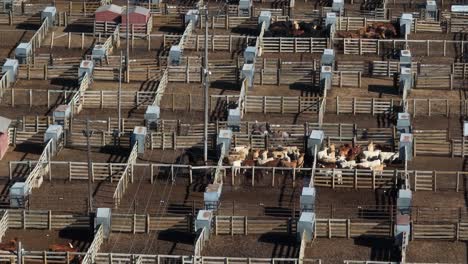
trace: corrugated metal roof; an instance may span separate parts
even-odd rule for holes
[[[130,13],[136,13],[141,14],[147,16],[149,15],[150,11],[149,9],[139,6],[133,6],[135,7],[130,7],[129,12]],[[124,15],[126,15],[125,13]]]
[[[0,132],[4,132],[8,131],[8,129],[11,123],[11,120],[7,118],[0,116]]]
[[[100,6],[100,7],[96,9],[96,13],[107,11],[109,11],[115,13],[121,14],[123,11],[123,7],[117,5],[111,4],[112,5],[108,5]]]

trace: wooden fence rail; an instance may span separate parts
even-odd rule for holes
[[[2,240],[6,233],[9,227],[9,218],[8,211],[6,210],[2,212],[2,216],[0,220],[0,241]]]
[[[362,169],[315,169],[313,182],[315,186],[337,189],[370,189],[393,188],[402,170],[386,170],[379,172]],[[263,187],[267,186],[276,187],[286,185],[294,185],[306,181],[312,173],[312,168],[299,168],[295,169],[280,167],[241,167],[241,171],[252,175],[247,179],[243,179],[243,174],[234,177],[231,166],[220,166],[221,172],[228,177],[223,180],[224,184],[232,186],[244,184]],[[411,186],[414,191],[451,191],[460,192],[466,189],[464,183],[468,178],[468,172],[460,171],[434,171],[410,170],[408,172],[411,182]],[[148,175],[140,175],[148,179],[148,184],[154,184],[159,177],[170,179],[175,183],[175,168],[185,184],[192,184],[197,171],[204,170],[216,170],[219,166],[199,166],[168,164],[140,163],[133,163],[133,168],[146,168]],[[92,163],[93,171],[92,178],[96,181],[117,181],[122,179],[124,175],[122,172],[127,164],[114,164]],[[52,169],[58,166],[66,166],[70,168],[80,166],[80,171],[69,170],[69,175],[62,175],[55,177],[49,177],[49,181],[56,179],[87,180],[87,174],[81,173],[87,169],[83,163],[52,161],[48,164]],[[15,178],[14,173],[17,167],[26,166],[33,166],[37,161],[30,162],[26,161],[11,162],[10,171],[10,177]],[[292,175],[292,182],[280,184],[277,180],[285,175]],[[272,176],[267,182],[259,178],[261,173],[267,173]],[[110,172],[108,168],[116,168],[116,172]],[[52,170],[50,175],[55,175]],[[118,197],[123,198],[123,193]]]
[[[318,113],[321,97],[257,96],[246,96],[246,111],[256,113]],[[394,113],[401,104],[401,99],[364,98],[358,97],[345,98],[339,97],[332,98],[327,96],[326,113],[337,114],[379,114]],[[468,115],[468,100],[434,99],[412,98],[407,100],[409,113],[414,117],[419,116],[446,115]],[[9,89],[4,95],[5,103],[12,106],[21,105],[32,106],[53,106],[52,102],[66,103],[70,100],[66,97],[75,92],[59,90],[44,90],[22,89]],[[161,109],[189,111],[203,111],[203,105],[195,102],[201,102],[202,94],[166,94],[162,97]],[[118,91],[92,91],[88,90],[83,93],[82,101],[84,108],[99,109],[114,109],[118,107]],[[145,107],[152,104],[157,92],[122,91],[121,101],[123,109]],[[234,102],[238,101],[238,95],[211,95],[209,107],[212,112],[217,105],[226,102]]]
[[[96,255],[104,241],[104,229],[102,225],[99,225],[94,235],[94,238],[86,253],[86,254],[82,261],[83,264],[91,264],[95,263],[95,259]]]
[[[135,143],[132,148],[128,158],[126,167],[124,168],[123,173],[119,180],[115,191],[113,195],[114,205],[116,209],[119,205],[122,199],[125,194],[129,182],[133,182],[133,167],[136,162],[138,149],[138,145],[139,144]]]
[[[239,264],[248,264],[252,263],[261,264],[279,263],[288,264],[297,264],[298,260],[297,258],[249,258],[215,257],[211,257],[203,256],[194,258],[194,256],[174,255],[154,255],[136,254],[114,253],[95,253],[94,260],[97,263],[109,264],[120,263],[134,263],[135,259],[139,259],[143,263],[154,264],[167,263],[206,264],[237,262]],[[24,262],[27,263],[33,262],[46,264],[50,260],[58,264],[65,264],[69,263],[71,258],[82,257],[86,254],[82,252],[61,252],[39,251],[26,251],[24,255]],[[2,253],[0,256],[0,261],[10,264],[16,263],[16,254],[12,253]],[[303,259],[303,263],[317,264],[321,264],[320,259]]]

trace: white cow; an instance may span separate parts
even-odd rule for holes
[[[379,158],[382,163],[387,162],[393,163],[392,162],[399,158],[399,152],[381,152],[379,156]]]

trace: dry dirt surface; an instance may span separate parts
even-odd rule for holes
[[[410,241],[407,251],[407,262],[434,263],[468,263],[467,254],[467,247],[466,243],[461,242],[443,241]]]
[[[393,240],[387,239],[381,239],[361,237],[363,238],[349,239],[329,239],[325,238],[317,239],[311,243],[306,247],[305,258],[322,259],[322,263],[327,264],[334,264],[343,263],[344,260],[357,260],[366,261],[370,260],[381,261],[396,261],[397,259],[396,253],[392,251]]]
[[[9,229],[1,241],[6,242],[15,239],[22,242],[25,250],[38,251],[48,250],[50,245],[57,244],[66,244],[71,243],[82,252],[87,250],[87,248],[91,242],[93,236],[91,230],[81,229],[65,229],[57,231],[41,230],[27,229],[29,230],[13,229]]]
[[[177,255],[193,255],[195,236],[189,233],[167,230],[169,231],[153,232],[146,234],[112,233],[109,239],[102,246],[100,251],[103,252],[122,253],[133,254],[146,254]]]
[[[203,250],[202,255],[209,256],[244,257],[259,258],[297,258],[299,252],[300,244],[297,242],[295,237],[282,233],[269,233],[261,235],[249,235],[245,236],[241,235],[230,236],[212,235],[209,241]]]

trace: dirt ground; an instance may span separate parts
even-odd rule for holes
[[[86,213],[88,208],[88,184],[86,180],[75,180],[71,182],[64,180],[53,180],[50,182],[45,179],[40,188],[33,189],[32,193],[30,197],[29,208],[33,210],[52,210],[58,212],[67,212]],[[91,185],[93,198],[93,204],[94,208],[104,207],[113,208],[114,203],[113,199],[113,195],[116,189],[117,183],[103,182],[97,182]]]
[[[210,239],[203,250],[202,255],[207,256],[217,256],[255,258],[296,258],[298,255],[300,247],[300,243],[297,242],[295,237],[284,233],[267,233],[262,235],[249,235],[245,236],[241,235],[230,236],[212,235]]]
[[[468,258],[467,255],[467,247],[466,243],[461,242],[443,241],[410,241],[407,251],[407,261],[412,262],[429,263],[427,262],[436,263],[466,263]]]
[[[343,263],[344,260],[357,260],[366,261],[370,260],[379,261],[397,261],[397,254],[391,248],[393,244],[393,241],[388,239],[379,239],[373,238],[371,239],[363,237],[362,238],[350,239],[336,239],[318,238],[307,246],[305,252],[305,258],[321,259],[323,264],[334,264]]]
[[[29,229],[25,230],[17,229],[8,229],[2,240],[4,242],[12,240],[16,238],[22,242],[23,246],[26,251],[39,251],[48,250],[51,245],[57,244],[66,245],[70,243],[79,249],[80,252],[85,252],[92,241],[93,235],[90,230],[82,229],[65,229],[57,231],[41,230]]]
[[[109,148],[92,148],[91,155],[91,159],[93,162],[110,163],[125,163],[130,153],[130,149],[120,149],[116,150]],[[82,147],[67,148],[62,149],[57,156],[54,157],[53,160],[58,161],[66,161],[87,162],[87,152],[86,148]]]
[[[124,253],[131,254],[150,254],[157,255],[155,254],[168,255],[192,255],[194,250],[194,244],[195,236],[194,234],[176,231],[164,231],[160,232],[153,232],[146,234],[111,233],[110,238],[102,245],[100,252]]]

